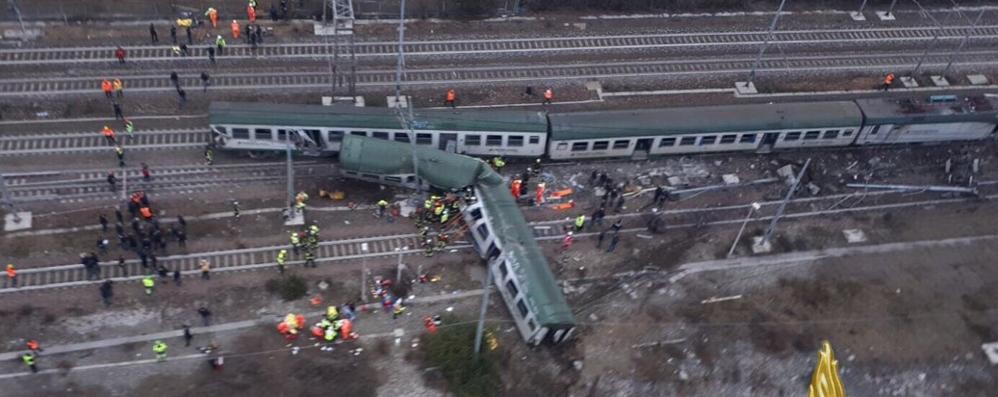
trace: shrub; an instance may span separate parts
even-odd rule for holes
[[[279,295],[284,301],[291,301],[299,299],[305,296],[307,292],[307,286],[305,280],[300,276],[292,274],[290,275],[268,280],[265,286],[268,292]]]
[[[444,326],[439,327],[436,333],[432,335],[427,335],[425,343],[421,345],[425,358],[430,366],[437,368],[448,382],[451,390],[458,396],[493,396],[497,394],[500,384],[496,354],[488,350],[484,342],[482,351],[477,360],[474,359],[473,348],[476,327],[475,323],[462,324],[452,321],[444,321]]]

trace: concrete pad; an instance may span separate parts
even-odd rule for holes
[[[918,83],[913,77],[909,76],[904,76],[900,77],[900,79],[901,83],[907,88],[913,88],[920,87]]]
[[[723,174],[722,177],[724,184],[729,185],[735,185],[740,183],[740,180],[738,176],[734,174]]]
[[[753,239],[752,250],[753,254],[758,254],[769,253],[772,249],[771,242],[763,242],[763,236],[754,236]]]
[[[32,227],[32,212],[22,212],[10,213],[5,216],[4,221],[4,231],[8,232],[29,229]]]
[[[930,76],[930,78],[934,85],[940,87],[945,87],[950,85],[950,84],[947,79],[943,76],[937,75],[932,75],[934,76]]]
[[[982,344],[982,348],[984,351],[989,361],[993,365],[998,364],[998,342],[993,342],[989,343]]]
[[[285,226],[300,226],[305,224],[304,214],[300,211],[292,210],[284,223]]]
[[[339,26],[339,30],[334,24],[325,24],[320,22],[316,22],[313,24],[314,30],[314,34],[317,36],[353,35],[353,21],[345,21]]]
[[[736,82],[735,87],[736,95],[748,95],[757,94],[758,92],[753,82]]]
[[[864,232],[860,229],[846,229],[842,231],[848,243],[859,243],[866,242],[867,238]]]
[[[851,12],[850,13],[850,17],[855,21],[866,21],[866,18],[862,13],[855,11]]]
[[[399,107],[404,108],[408,108],[408,104],[411,102],[409,96],[402,96],[401,98],[397,98],[394,96],[386,97],[387,101],[387,108],[394,108]]]
[[[887,11],[876,11],[875,13],[880,20],[883,21],[893,21],[896,19],[894,14],[886,12]]]
[[[968,81],[973,85],[985,85],[989,84],[989,81],[987,77],[981,74],[974,74],[972,75],[967,75]]]

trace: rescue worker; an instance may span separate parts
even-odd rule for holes
[[[535,205],[540,205],[544,203],[544,196],[545,184],[543,183],[538,183],[536,187],[535,194]]]
[[[579,215],[575,220],[574,224],[575,226],[576,231],[582,231],[585,225],[586,218],[585,215]]]
[[[256,12],[255,8],[251,5],[248,5],[246,9],[247,16],[250,24],[255,23],[256,17]]]
[[[207,72],[202,72],[200,76],[203,86],[203,92],[206,93],[208,88],[210,84],[210,77]],[[210,46],[209,49],[211,49]]]
[[[300,242],[301,243],[299,235],[297,232],[291,232],[290,235],[290,242],[295,256],[299,255]]]
[[[213,64],[215,64],[215,56],[216,48],[212,46],[208,46],[206,50],[209,58],[209,61]]]
[[[287,258],[287,250],[282,249],[278,253],[276,257],[276,261],[280,274],[284,274],[286,267],[285,262]]]
[[[541,171],[542,167],[542,161],[540,158],[536,159],[534,164],[531,168],[532,173],[535,175],[539,175]]]
[[[115,153],[117,157],[119,163],[119,167],[125,167],[124,155],[124,151],[122,147],[117,145],[114,148]]]
[[[113,172],[109,172],[107,177],[106,178],[106,179],[110,186],[113,191],[116,187],[116,183],[117,179]]]
[[[5,270],[7,279],[7,283],[12,287],[17,287],[17,276],[15,268],[13,264],[7,264]]]
[[[191,27],[186,25],[185,29],[188,42],[187,44],[193,45],[193,41]],[[185,55],[187,55],[186,52],[186,47],[182,45],[182,48],[184,48]]]
[[[574,240],[573,239],[573,232],[569,231],[565,236],[562,243],[562,247],[561,247],[563,251],[567,251],[572,245]]]
[[[231,25],[230,23],[231,32],[233,39],[238,39],[240,34],[240,28],[238,23],[236,20],[232,20]]]
[[[124,118],[121,106],[118,102],[113,101],[112,104],[115,119],[118,120],[124,120]]]
[[[438,233],[436,237],[436,250],[438,251],[442,251],[446,246],[448,242],[448,238],[446,234],[442,233]]]
[[[201,259],[200,262],[201,278],[204,280],[210,280],[210,267],[211,269],[210,262],[206,259]]]
[[[167,350],[168,346],[163,342],[159,340],[156,340],[153,345],[152,350],[156,355],[157,361],[161,362],[166,360],[167,356]]]
[[[213,29],[218,27],[217,26],[218,14],[216,9],[212,7],[209,7],[205,13],[205,14],[209,19]]]
[[[214,153],[212,145],[207,145],[205,150],[204,155],[207,165],[212,165],[213,163],[213,153]]]
[[[406,308],[402,305],[403,301],[400,297],[395,303],[393,306],[393,320],[396,319],[404,313],[405,309]]]
[[[378,212],[378,216],[379,218],[383,217],[389,205],[389,204],[386,200],[382,199],[377,202]]]
[[[316,237],[318,234],[320,229],[319,228],[316,224],[313,223],[309,228],[309,235],[312,237]]]
[[[28,352],[21,355],[22,362],[26,365],[31,369],[32,373],[37,373],[38,369],[35,363],[35,353]]]
[[[240,216],[240,210],[238,201],[233,200],[231,204],[232,204],[233,212],[235,218],[239,218]]]
[[[119,79],[115,78],[112,84],[113,90],[114,91],[116,96],[120,98],[121,97],[123,97],[123,82]]]
[[[889,73],[884,77],[883,82],[881,88],[883,91],[887,91],[892,85],[895,78],[895,77],[894,73]]]
[[[116,143],[116,139],[114,131],[109,127],[110,126],[105,125],[102,130],[102,134],[105,138],[107,142],[109,145],[113,145]]]
[[[451,106],[451,107],[456,109],[456,94],[455,90],[451,89],[449,89],[446,93],[445,101],[446,105]]]
[[[35,340],[31,339],[26,342],[26,347],[29,349],[31,353],[36,354],[39,352],[43,351],[43,349],[41,349],[39,343]]]
[[[492,162],[494,167],[497,173],[498,171],[500,174],[505,165],[505,161],[504,160],[501,156],[498,156],[493,158]]]
[[[316,267],[316,265],[314,261],[314,251],[310,249],[305,251],[305,267]]]
[[[543,103],[546,104],[551,104],[551,103],[553,99],[553,92],[551,88],[548,88],[544,91],[543,96],[544,100]]]
[[[171,41],[173,45],[177,45],[176,26],[171,25],[170,30]]]
[[[323,337],[326,345],[319,350],[325,351],[329,351],[333,350],[332,345],[337,335],[337,333],[333,326],[330,326],[325,329]]]
[[[219,55],[221,55],[226,45],[226,43],[224,39],[221,35],[218,35],[215,42]]]
[[[334,321],[338,320],[339,316],[339,312],[337,308],[334,306],[327,306],[325,317],[325,320],[330,321]]]
[[[124,123],[125,130],[129,137],[133,137],[134,135],[134,125],[132,121],[128,119],[123,119]]]
[[[124,64],[125,62],[126,52],[123,48],[119,46],[115,51],[115,56],[119,61],[119,63]]]
[[[105,79],[101,81],[101,89],[107,98],[112,98],[112,84],[109,80]]]
[[[155,282],[154,278],[148,275],[142,279],[142,283],[145,290],[146,295],[152,295],[155,284]]]
[[[440,216],[440,224],[443,225],[447,223],[449,219],[449,211],[443,211],[441,215]]]
[[[522,181],[520,179],[516,179],[512,181],[510,189],[511,193],[514,198],[514,200],[519,200],[522,185]]]
[[[254,9],[254,11],[257,7],[257,1],[255,0],[248,0],[248,6]]]
[[[434,247],[431,239],[428,238],[423,241],[424,252],[424,256],[428,257],[432,257],[434,254]]]

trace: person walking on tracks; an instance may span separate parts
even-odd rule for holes
[[[171,41],[173,45],[176,45],[177,43],[176,26],[172,26],[172,24],[170,28],[170,33]]]
[[[124,118],[121,106],[118,102],[114,101],[112,104],[115,119],[118,120],[124,120]]]
[[[129,141],[133,136],[134,138],[134,123],[130,120],[126,118],[123,118],[124,125],[126,132],[129,137]]]
[[[210,280],[210,268],[211,270],[210,262],[206,259],[202,259],[198,262],[200,263],[201,276],[202,280]]]
[[[209,7],[205,13],[206,16],[208,17],[213,29],[217,28],[218,14],[217,10],[213,7]]]
[[[105,125],[102,130],[101,132],[103,136],[106,140],[109,145],[115,145],[116,143],[116,137],[114,131],[107,125]]]
[[[215,42],[218,52],[219,55],[222,55],[223,51],[226,46],[226,42],[222,36],[218,34]]]
[[[163,342],[159,340],[156,340],[153,345],[152,349],[156,356],[157,361],[161,362],[167,360],[167,350],[168,346]]]
[[[445,101],[446,105],[452,107],[452,108],[456,108],[456,93],[454,89],[449,89],[446,93]]]
[[[31,369],[32,373],[37,373],[38,369],[35,362],[36,355],[31,352],[27,352],[21,355],[21,361]]]
[[[105,306],[109,306],[112,304],[113,292],[113,280],[108,279],[103,282],[99,288],[100,295],[103,303]]]
[[[208,46],[206,50],[209,58],[209,61],[213,64],[215,64],[215,56],[216,48],[212,46]]]
[[[115,147],[114,145],[114,150],[117,157],[119,163],[119,167],[125,167],[124,154],[124,150],[120,145],[116,145]]]
[[[113,90],[115,94],[116,97],[121,98],[123,97],[123,82],[119,79],[117,78],[113,80],[112,84]]]
[[[278,253],[276,257],[276,261],[280,274],[284,274],[286,267],[285,263],[287,258],[288,253],[286,249],[281,249]]]
[[[185,347],[189,347],[193,336],[190,330],[190,326],[184,323],[183,328],[183,335],[185,342]]]
[[[126,52],[123,48],[119,46],[115,51],[114,54],[115,56],[118,60],[120,64],[124,64],[125,62]]]
[[[102,91],[105,95],[109,99],[113,97],[112,92],[113,88],[112,84],[110,80],[104,79],[101,83],[101,89]]]
[[[543,104],[551,104],[553,99],[553,92],[551,88],[547,88],[544,92],[543,94],[543,98],[544,98]]]
[[[5,269],[6,275],[7,284],[11,287],[17,287],[17,275],[16,270],[13,264],[7,264]]]
[[[158,38],[158,33],[153,23],[149,23],[149,31],[151,39],[151,42],[154,44],[158,43],[159,39]]]
[[[114,190],[116,189],[116,185],[117,179],[114,173],[113,172],[109,172],[106,178],[106,179],[109,184],[111,189]]]
[[[200,76],[202,82],[203,88],[203,92],[206,93],[210,84],[210,77],[208,73],[206,72],[202,72]]]
[[[142,283],[145,290],[145,294],[148,295],[152,295],[153,293],[154,288],[155,284],[155,281],[153,277],[149,275],[147,275],[142,279]]]
[[[239,202],[234,200],[231,202],[233,210],[233,215],[236,219],[240,217],[240,211]]]
[[[240,27],[239,23],[235,20],[232,20],[232,21],[230,25],[231,33],[233,39],[238,39],[240,35]]]
[[[887,91],[892,85],[894,81],[895,77],[894,73],[889,73],[884,77],[883,82],[881,88],[883,91]]]
[[[177,72],[173,71],[170,75],[170,79],[175,88],[179,91],[180,89],[179,74],[178,76]]]
[[[214,151],[213,146],[210,144],[206,146],[205,150],[204,155],[206,162],[207,165],[213,165]]]

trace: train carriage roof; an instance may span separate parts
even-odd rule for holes
[[[551,125],[551,140],[593,139],[638,136],[652,136],[684,134],[738,132],[837,127],[859,127],[862,123],[862,114],[855,103],[848,101],[814,102],[728,105],[720,106],[670,108],[549,114]]]
[[[339,158],[341,169],[369,174],[384,175],[413,174],[412,156],[413,150],[412,144],[358,136],[346,135],[343,139]],[[416,147],[419,175],[430,185],[447,190],[460,189],[477,182],[482,168],[488,168],[481,160],[471,157],[454,155],[431,147]]]
[[[958,97],[954,95],[935,96],[937,102],[915,99],[860,99],[856,101],[866,118],[866,125],[898,124],[948,123],[959,122],[998,122],[998,104],[993,99],[986,97]]]
[[[209,109],[209,120],[211,124],[246,125],[280,125],[302,127],[327,127],[398,130],[402,128],[394,110],[387,108],[371,108],[342,105],[327,106],[311,105],[222,102],[211,102]],[[418,109],[413,111],[412,129],[417,130],[522,132],[537,132],[542,133],[547,131],[547,122],[543,112],[533,111],[446,109]]]
[[[491,184],[484,183],[477,185],[479,197],[489,216],[488,221],[495,237],[501,246],[509,269],[515,274],[527,304],[533,313],[539,324],[574,324],[574,317],[551,271],[547,262],[535,240],[533,231],[524,218],[520,209],[502,182]],[[490,168],[486,172],[495,173]]]

